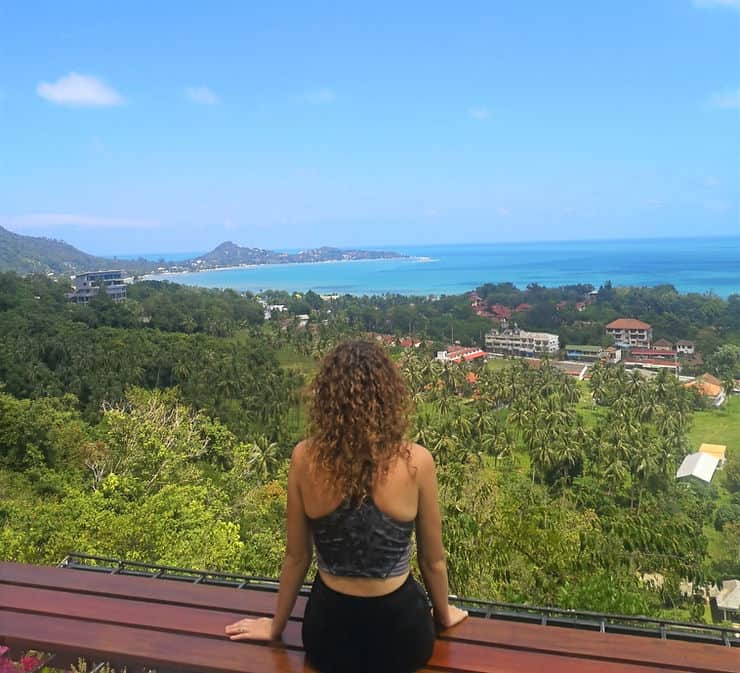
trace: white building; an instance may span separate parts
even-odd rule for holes
[[[540,332],[529,332],[518,329],[509,329],[505,330],[492,330],[485,335],[485,346],[487,351],[502,354],[525,356],[544,355],[556,355],[559,350],[559,337],[555,334]]]
[[[437,351],[436,360],[443,362],[452,362],[456,363],[465,361],[469,361],[480,358],[485,357],[486,353],[482,349],[474,347],[464,347],[453,345],[442,351]]]
[[[707,453],[698,452],[687,455],[676,472],[676,479],[691,480],[698,480],[706,483],[710,483],[719,462],[717,458]]]
[[[287,306],[279,304],[268,305],[266,301],[259,299],[258,302],[263,306],[264,310],[264,320],[270,320],[274,312],[282,313],[287,311]]]
[[[645,347],[649,347],[652,340],[652,326],[639,320],[628,318],[620,318],[606,325],[606,333],[614,338],[615,343],[631,346]]]
[[[687,354],[689,355],[695,353],[695,346],[694,342],[687,340],[678,340],[676,343],[676,349],[679,354]]]
[[[124,272],[120,270],[111,270],[82,273],[71,278],[74,291],[66,295],[68,300],[75,303],[85,304],[89,303],[90,299],[98,294],[102,287],[114,302],[124,302],[127,296],[127,290],[124,278]]]
[[[726,621],[730,621],[735,622],[740,621],[740,580],[734,579],[722,581],[722,588],[716,597],[717,607],[721,612],[722,618]]]

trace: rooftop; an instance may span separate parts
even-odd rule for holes
[[[722,461],[726,458],[726,446],[706,443],[702,443],[699,448],[699,452],[708,454],[713,456],[719,460]]]
[[[606,325],[606,329],[617,329],[621,330],[628,329],[637,329],[646,330],[651,329],[651,325],[636,319],[628,318],[619,318]]]
[[[725,580],[722,584],[722,589],[717,596],[717,604],[719,608],[730,610],[740,610],[740,580],[735,579],[731,580]]]
[[[717,458],[706,453],[696,452],[685,457],[677,471],[676,478],[679,479],[692,477],[708,483],[711,481],[719,462]]]
[[[722,383],[715,377],[709,374],[704,374],[694,379],[696,380],[684,384],[684,387],[689,388],[695,388],[702,396],[716,398],[722,393],[723,389]]]
[[[668,357],[677,355],[676,351],[663,349],[649,348],[633,348],[629,350],[632,356],[655,356]]]

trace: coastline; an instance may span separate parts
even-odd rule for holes
[[[159,277],[166,276],[194,276],[206,273],[239,270],[264,269],[290,267],[300,267],[333,264],[380,262],[400,261],[422,263],[438,261],[431,257],[402,255],[397,257],[376,258],[368,259],[324,260],[309,262],[288,262],[282,263],[248,264],[213,267],[195,270],[171,271],[154,272],[140,276],[144,280],[155,280]]]
[[[420,296],[464,293],[487,283],[511,283],[520,289],[535,283],[545,287],[556,287],[577,284],[590,284],[596,289],[609,280],[614,287],[653,287],[657,285],[671,285],[680,293],[713,293],[725,299],[732,294],[740,294],[740,269],[735,261],[740,257],[740,237],[697,239],[664,239],[653,241],[624,241],[607,245],[597,242],[553,245],[549,243],[504,245],[495,244],[421,245],[398,248],[403,257],[373,259],[238,265],[194,271],[161,272],[148,274],[143,278],[196,286],[257,292],[269,289],[292,292],[346,293],[356,295],[398,294]],[[368,262],[364,264],[339,264],[358,261]]]

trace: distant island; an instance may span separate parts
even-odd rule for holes
[[[221,244],[206,254],[185,261],[169,262],[164,260],[154,261],[142,258],[131,260],[94,256],[81,251],[62,241],[43,237],[36,237],[17,234],[0,227],[0,272],[13,271],[20,274],[41,273],[49,275],[74,275],[82,272],[109,269],[120,269],[131,275],[186,272],[241,266],[276,264],[385,259],[401,258],[406,256],[390,251],[347,250],[326,246],[294,253],[287,253],[258,248],[243,247],[229,241]]]
[[[313,263],[335,261],[345,261],[370,260],[400,258],[405,256],[398,253],[389,251],[348,250],[325,246],[293,253],[278,252],[266,249],[243,247],[229,241],[221,244],[207,254],[169,266],[168,271],[177,266],[180,270],[193,271],[238,266],[246,266],[272,264],[303,263]]]

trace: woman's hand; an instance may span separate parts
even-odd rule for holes
[[[435,615],[435,618],[439,626],[443,629],[448,629],[458,624],[468,617],[468,612],[450,604],[447,609],[447,615],[445,619],[441,620]]]
[[[279,636],[273,636],[272,632],[273,618],[260,618],[256,619],[250,618],[246,618],[229,625],[225,627],[225,632],[231,640],[252,640],[269,641],[277,638]]]

